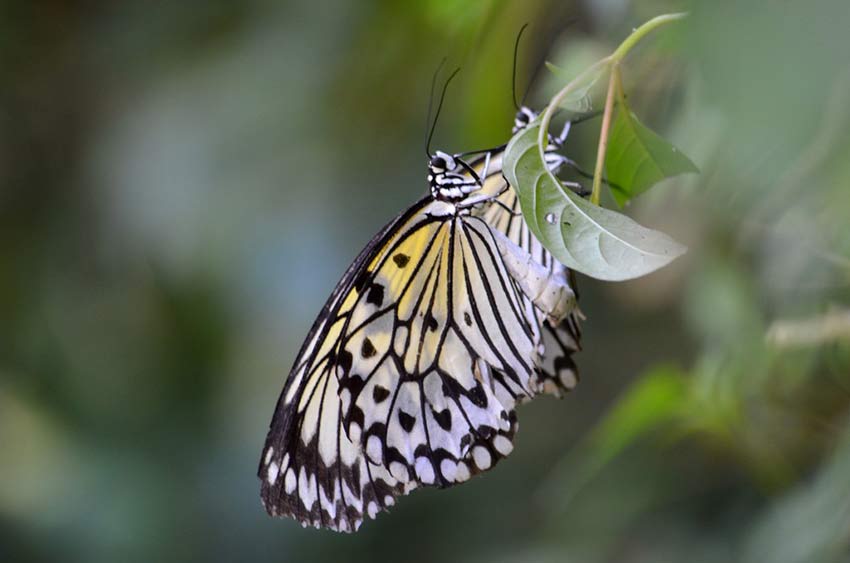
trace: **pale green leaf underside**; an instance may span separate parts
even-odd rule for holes
[[[612,192],[618,204],[622,206],[629,200],[644,192],[656,183],[664,179],[684,173],[699,172],[690,159],[675,147],[641,123],[629,108],[621,104],[611,130],[606,157],[607,180],[612,183]]]
[[[582,113],[591,111],[596,88],[599,79],[606,71],[606,67],[600,67],[578,83],[574,89],[560,101],[559,106],[571,112]],[[557,76],[562,78],[568,82],[572,79],[567,72],[555,65],[547,61],[545,64],[550,71]]]
[[[593,205],[563,186],[549,171],[544,164],[537,143],[540,122],[535,122],[512,138],[507,147],[504,159],[504,175],[517,192],[524,217],[530,229],[555,258],[568,267],[597,279],[615,281],[637,278],[661,268],[685,252],[686,248],[663,233],[643,227],[625,215]]]

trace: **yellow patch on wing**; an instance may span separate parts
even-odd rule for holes
[[[420,230],[408,238],[399,248],[394,256],[406,256],[411,258],[404,268],[398,268],[394,276],[389,278],[391,294],[398,296],[409,282],[409,287],[398,301],[398,317],[402,320],[410,319],[425,287],[431,283],[436,274],[432,274],[432,268],[434,263],[447,246],[446,229],[437,224]],[[392,259],[387,262],[387,268],[392,268],[396,263]],[[423,255],[428,244],[433,239],[434,241],[427,253]],[[410,277],[415,270],[415,277]]]

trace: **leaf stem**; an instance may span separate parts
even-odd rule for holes
[[[545,162],[544,152],[548,144],[548,131],[551,120],[563,99],[583,83],[586,78],[596,72],[602,67],[607,66],[610,62],[610,57],[605,57],[594,64],[581,73],[569,83],[551,100],[541,118],[540,129],[538,135],[538,146],[541,157]]]
[[[615,93],[620,82],[620,72],[618,63],[613,63],[611,72],[604,109],[593,179],[590,201],[595,205],[599,205],[601,194],[602,177],[610,127],[613,111]]]
[[[609,57],[615,65],[619,63],[634,46],[645,36],[657,28],[668,23],[679,20],[684,19],[688,14],[684,12],[680,13],[676,13],[660,15],[648,21],[632,32]]]
[[[616,80],[614,85],[615,89],[616,101],[617,104],[624,108],[628,108],[622,81],[622,76],[619,70],[619,66],[618,64],[616,75]]]
[[[610,67],[611,75],[607,94],[596,164],[591,197],[591,201],[595,206],[599,204],[601,188],[601,175],[607,143],[615,93],[622,99],[623,95],[619,69],[619,64],[631,49],[645,36],[660,26],[685,18],[688,13],[673,13],[658,16],[648,21],[632,32],[617,48],[612,54],[598,61],[577,76],[552,98],[541,118],[537,142],[541,158],[545,163],[545,151],[548,145],[548,131],[552,118],[563,100],[590,76],[604,67]]]

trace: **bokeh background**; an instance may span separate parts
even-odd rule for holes
[[[0,561],[381,561],[763,562],[780,563],[850,561],[850,126],[849,4],[845,0],[794,2],[572,0],[278,1],[7,2],[0,7]],[[342,271],[376,230],[425,191],[424,120],[431,74],[444,56],[464,69],[450,89],[435,145],[456,152],[507,141],[512,116],[510,67],[516,32],[530,22],[520,50],[518,84],[541,107],[559,82],[536,68],[547,59],[573,73],[611,50],[636,26],[660,13],[684,9],[692,16],[655,33],[631,54],[623,70],[631,102],[642,119],[690,155],[702,173],[665,181],[626,210],[642,223],[665,231],[691,246],[688,256],[644,279],[619,285],[581,279],[581,305],[586,315],[580,387],[563,401],[545,398],[521,408],[517,450],[494,470],[455,489],[418,491],[352,536],[316,531],[267,517],[258,499],[257,460],[279,390],[303,338]],[[599,120],[576,127],[566,150],[591,169]]]

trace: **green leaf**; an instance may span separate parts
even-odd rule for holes
[[[605,161],[608,180],[611,184],[612,192],[618,204],[622,207],[626,202],[649,189],[654,184],[664,179],[684,173],[698,172],[697,168],[690,159],[675,147],[641,123],[622,99],[610,134]]]
[[[578,83],[575,89],[565,96],[559,105],[566,110],[578,113],[586,113],[592,109],[594,95],[598,93],[593,91],[598,83],[600,77],[607,71],[607,67],[600,67]],[[568,83],[574,78],[568,72],[553,64],[547,61],[545,64],[551,72]]]
[[[504,172],[508,181],[517,191],[524,217],[530,229],[555,258],[568,267],[597,279],[615,281],[637,278],[661,268],[685,252],[686,248],[665,234],[643,227],[625,215],[593,205],[566,188],[555,178],[544,164],[537,142],[540,125],[538,120],[513,137],[507,146],[504,161]]]

